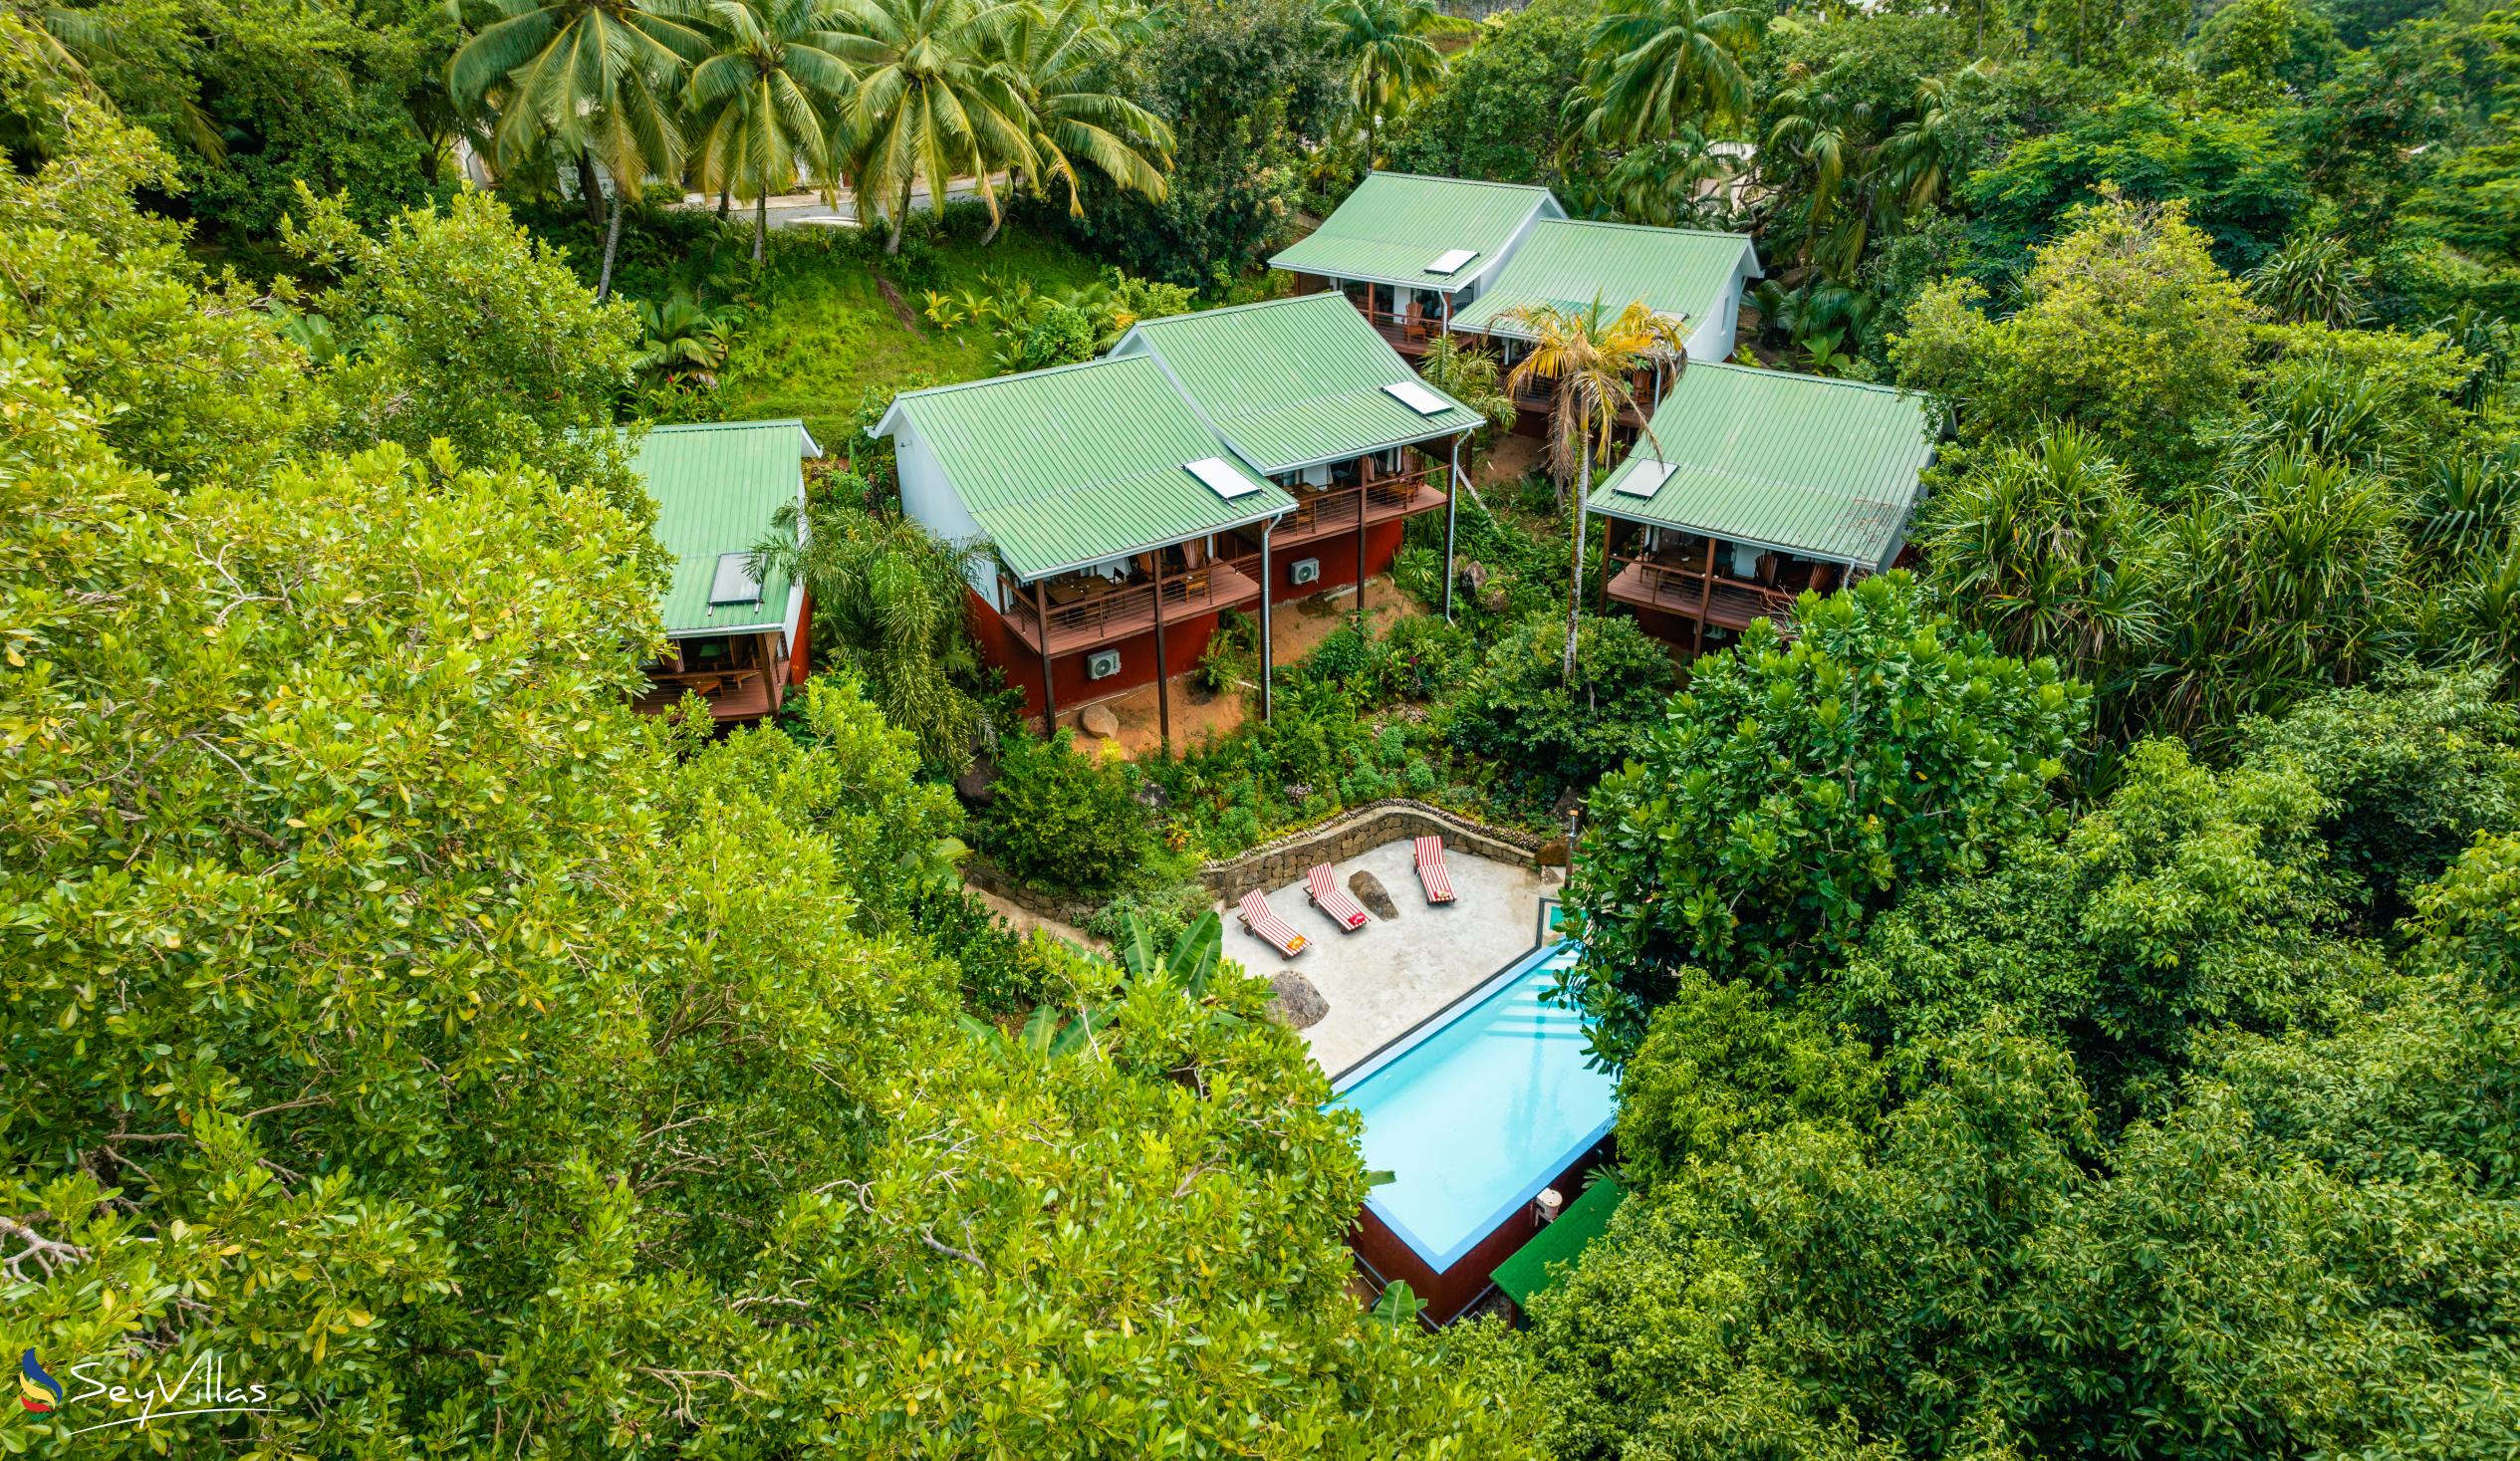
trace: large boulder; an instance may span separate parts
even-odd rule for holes
[[[1394,901],[1377,876],[1370,871],[1361,869],[1351,875],[1349,885],[1353,894],[1376,917],[1386,920],[1395,919],[1398,911]]]
[[[1098,704],[1087,707],[1078,714],[1078,724],[1087,734],[1106,739],[1115,738],[1119,732],[1119,724],[1116,714],[1106,705]]]
[[[954,780],[953,787],[957,796],[967,808],[977,811],[987,808],[994,800],[994,783],[998,777],[993,758],[982,755],[975,757],[970,769]]]
[[[1271,978],[1272,995],[1266,1009],[1268,1017],[1292,1030],[1303,1030],[1319,1022],[1328,1012],[1328,1003],[1316,987],[1304,976],[1292,970],[1283,970]]]

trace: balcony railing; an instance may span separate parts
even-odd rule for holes
[[[1350,301],[1386,342],[1399,349],[1418,350],[1443,332],[1441,317],[1386,311],[1355,303]]]
[[[750,668],[712,671],[674,672],[650,672],[648,689],[634,700],[634,708],[642,714],[661,714],[677,705],[686,691],[700,693],[715,721],[750,720],[770,713],[777,689],[769,673]]]
[[[1782,633],[1792,633],[1792,615],[1798,597],[1795,592],[1724,577],[1701,568],[1667,563],[1647,558],[1621,558],[1614,561],[1622,565],[1608,587],[1610,599],[1698,620],[1706,625],[1740,630],[1759,617],[1769,618]]]
[[[1359,483],[1310,492],[1294,488],[1298,506],[1278,523],[1272,533],[1273,546],[1287,546],[1373,524],[1409,516],[1443,506],[1447,498],[1443,487],[1449,470],[1444,464],[1429,463],[1397,473],[1380,473],[1368,466]]]
[[[1510,393],[1518,410],[1546,417],[1553,411],[1555,404],[1554,382],[1536,378]],[[1621,424],[1639,429],[1647,425],[1652,401],[1650,380],[1632,383],[1636,404],[1622,409]]]
[[[1156,578],[1110,585],[1080,574],[1046,587],[1046,614],[1036,599],[1036,586],[1019,584],[1002,575],[1000,581],[1005,622],[1038,653],[1045,647],[1055,655],[1090,649],[1154,628],[1159,595],[1163,622],[1250,602],[1260,595],[1255,555],[1224,557],[1194,569],[1169,571]]]

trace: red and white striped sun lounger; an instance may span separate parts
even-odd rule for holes
[[[1444,856],[1444,850],[1439,836],[1426,836],[1413,839],[1413,854],[1416,870],[1424,890],[1427,901],[1431,904],[1447,903],[1454,900],[1454,893]]]
[[[1278,949],[1283,956],[1294,957],[1310,945],[1307,937],[1291,926],[1270,907],[1261,891],[1254,889],[1244,894],[1239,904],[1239,918],[1250,932]]]
[[[1345,889],[1338,885],[1332,863],[1325,862],[1308,869],[1307,882],[1310,900],[1348,932],[1353,932],[1364,927],[1369,920],[1366,912]]]

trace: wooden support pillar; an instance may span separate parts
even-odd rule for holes
[[[1443,568],[1443,591],[1442,613],[1448,623],[1453,615],[1456,510],[1460,487],[1459,448],[1462,437],[1457,433],[1450,441],[1450,474],[1447,481],[1447,500]],[[1450,298],[1446,295],[1447,310]]]
[[[1162,570],[1163,549],[1159,548],[1154,552],[1153,612],[1159,735],[1167,757],[1171,749],[1169,730],[1167,660],[1163,611],[1164,577]]]
[[[1701,581],[1700,601],[1697,611],[1692,650],[1693,655],[1702,654],[1705,631],[1705,618],[1711,600],[1711,587],[1715,569],[1717,541],[1710,535],[1707,539],[1707,551]]]
[[[1602,577],[1600,611],[1607,614],[1611,601],[1610,588],[1615,570],[1615,553],[1619,519],[1604,515],[1603,546],[1604,565]]]
[[[1046,578],[1034,584],[1037,631],[1039,636],[1040,664],[1043,680],[1045,715],[1043,732],[1045,739],[1055,735],[1057,713],[1050,641],[1051,630],[1047,615]]]
[[[1270,721],[1273,677],[1272,624],[1272,608],[1274,592],[1274,576],[1271,560],[1271,534],[1276,520],[1272,519],[1262,527],[1260,568],[1262,585],[1260,631],[1261,690],[1264,725]]]
[[[1371,489],[1375,476],[1375,464],[1371,455],[1361,462],[1359,485],[1356,490],[1359,521],[1356,529],[1357,543],[1357,626],[1361,636],[1367,631],[1367,513]]]

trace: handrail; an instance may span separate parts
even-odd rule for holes
[[[1049,605],[1046,628],[1048,635],[1100,631],[1122,623],[1134,628],[1152,623],[1157,593],[1167,614],[1177,609],[1194,609],[1206,607],[1219,598],[1213,576],[1218,571],[1239,573],[1240,556],[1218,559],[1194,569],[1166,573],[1154,581],[1118,584],[1065,604]],[[1039,640],[1046,630],[1029,588],[1001,575],[1001,598],[1009,607],[1003,616],[1020,631],[1029,631]]]
[[[1676,598],[1747,600],[1779,619],[1792,613],[1800,595],[1795,592],[1711,573],[1703,569],[1670,565],[1640,556],[1613,558],[1615,563],[1637,568],[1648,597],[1659,600],[1667,593]]]
[[[1306,533],[1353,528],[1374,511],[1408,509],[1422,487],[1434,487],[1448,469],[1443,463],[1429,463],[1397,473],[1374,475],[1355,483],[1308,492],[1296,492],[1296,506],[1279,525],[1280,533]]]

